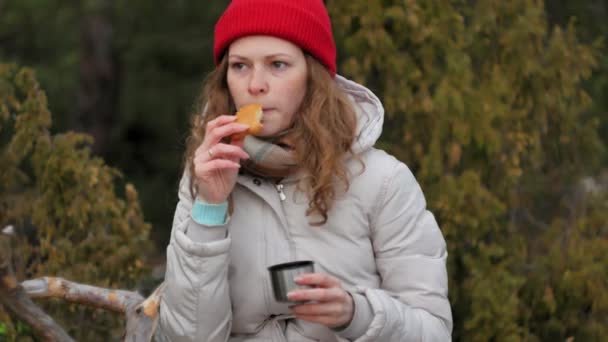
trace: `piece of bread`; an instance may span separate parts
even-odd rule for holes
[[[233,135],[233,139],[243,139],[247,134],[255,135],[260,133],[263,127],[261,121],[263,113],[262,106],[258,104],[250,104],[242,107],[237,111],[236,115],[237,119],[236,122],[242,124],[248,125],[249,129],[245,132],[239,133]]]

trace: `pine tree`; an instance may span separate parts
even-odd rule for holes
[[[14,65],[0,64],[0,226],[12,225],[17,233],[17,245],[13,247],[19,279],[23,280],[46,276],[58,276],[78,282],[109,288],[134,288],[140,277],[148,271],[144,262],[150,247],[148,236],[150,227],[143,219],[136,190],[128,182],[124,187],[124,194],[119,189],[121,173],[107,166],[102,159],[90,156],[91,137],[73,132],[50,134],[51,118],[44,92],[40,88],[31,69],[20,69]],[[115,317],[106,313],[75,306],[66,307],[64,303],[57,304],[42,302],[44,309],[78,340],[86,341],[116,339],[122,331],[122,317]],[[0,310],[0,318],[10,323],[4,327],[10,340],[17,334],[7,315]]]
[[[534,0],[457,2],[444,0],[417,1],[354,0],[329,2],[342,57],[340,71],[369,86],[381,96],[388,115],[382,144],[412,168],[426,193],[430,209],[435,213],[448,243],[449,253],[450,296],[455,320],[454,340],[471,341],[563,340],[607,337],[608,330],[599,323],[606,320],[606,298],[599,291],[608,292],[607,277],[600,278],[589,270],[605,276],[608,262],[606,197],[585,194],[575,202],[589,209],[569,213],[563,205],[571,201],[580,179],[598,172],[604,147],[597,133],[599,119],[583,115],[592,101],[581,86],[597,65],[599,46],[580,43],[574,25],[549,28],[542,1]],[[585,264],[585,271],[575,271]],[[579,293],[572,299],[573,290]]]

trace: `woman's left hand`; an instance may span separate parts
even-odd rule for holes
[[[319,273],[313,273],[299,275],[295,280],[297,284],[311,286],[315,288],[290,291],[288,298],[295,301],[310,301],[310,303],[298,304],[291,307],[292,311],[296,318],[308,321],[322,324],[331,328],[341,327],[350,323],[353,317],[354,311],[354,304],[353,299],[349,293],[342,288],[340,281],[336,278],[327,274]]]

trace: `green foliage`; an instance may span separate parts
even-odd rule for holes
[[[87,20],[99,13],[104,5],[110,6],[108,22],[112,39],[111,53],[117,73],[114,92],[118,93],[109,138],[109,144],[101,156],[108,164],[121,170],[138,189],[146,218],[153,226],[153,232],[159,247],[164,248],[167,242],[176,201],[175,190],[178,184],[183,143],[189,127],[189,118],[193,110],[192,105],[199,92],[203,77],[213,67],[212,54],[212,35],[214,22],[229,1],[114,0],[110,1],[90,0],[77,2],[54,0],[4,0],[0,5],[0,60],[32,67],[49,98],[49,107],[53,113],[53,132],[75,130],[90,132],[99,127],[89,127],[77,111],[78,92],[81,85],[79,71],[90,66],[82,62],[82,29]]]
[[[423,186],[431,209],[436,214],[448,243],[449,254],[450,294],[455,320],[454,339],[464,341],[567,340],[602,340],[608,337],[606,308],[608,291],[606,247],[608,218],[607,199],[584,194],[576,197],[580,178],[600,173],[606,150],[597,132],[600,125],[608,120],[599,112],[590,112],[591,98],[582,86],[599,64],[601,45],[580,42],[574,25],[549,27],[542,0],[497,1],[484,0],[472,2],[439,0],[422,1],[353,0],[329,2],[343,59],[340,68],[347,75],[371,87],[380,94],[388,114],[382,144],[410,166]],[[588,206],[588,210],[571,211],[565,203]]]
[[[14,253],[20,280],[44,276],[60,276],[73,281],[111,288],[133,288],[139,279],[147,270],[143,261],[149,250],[149,225],[144,222],[135,188],[129,184],[124,187],[124,195],[118,194],[116,189],[120,173],[104,164],[102,159],[90,156],[91,137],[73,132],[50,134],[51,118],[44,92],[40,89],[32,71],[28,69],[20,69],[13,65],[0,64],[0,193],[0,225],[13,224],[19,234]],[[66,304],[42,302],[44,309],[78,340],[103,340],[122,332],[123,318],[71,305],[66,312]],[[9,322],[7,332],[16,332]]]
[[[608,226],[606,216],[608,212],[608,193],[593,194],[587,202],[575,209],[578,213],[555,219],[542,235],[542,251],[530,250],[527,263],[530,267],[527,273],[529,281],[522,290],[522,297],[528,305],[522,315],[525,320],[525,325],[537,336],[543,336],[545,340],[557,339],[564,336],[572,336],[579,341],[602,341],[608,336],[608,327],[605,322],[608,315],[608,261]]]
[[[579,35],[583,41],[592,41],[601,36],[605,44],[608,35],[608,25],[605,18],[608,16],[608,7],[605,2],[595,0],[575,1],[545,0],[549,19],[552,23],[562,24],[574,19],[577,24]],[[604,52],[599,58],[599,67],[589,80],[585,81],[585,87],[589,92],[594,101],[591,107],[588,111],[588,115],[605,118],[600,123],[599,133],[605,145],[608,145],[608,95],[608,54]],[[608,154],[605,153],[603,162],[608,164]]]

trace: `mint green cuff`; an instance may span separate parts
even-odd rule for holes
[[[197,223],[202,225],[213,226],[222,225],[226,223],[227,213],[228,209],[228,205],[227,201],[217,204],[208,203],[201,201],[197,198],[194,202],[191,212],[191,216],[193,220]]]

